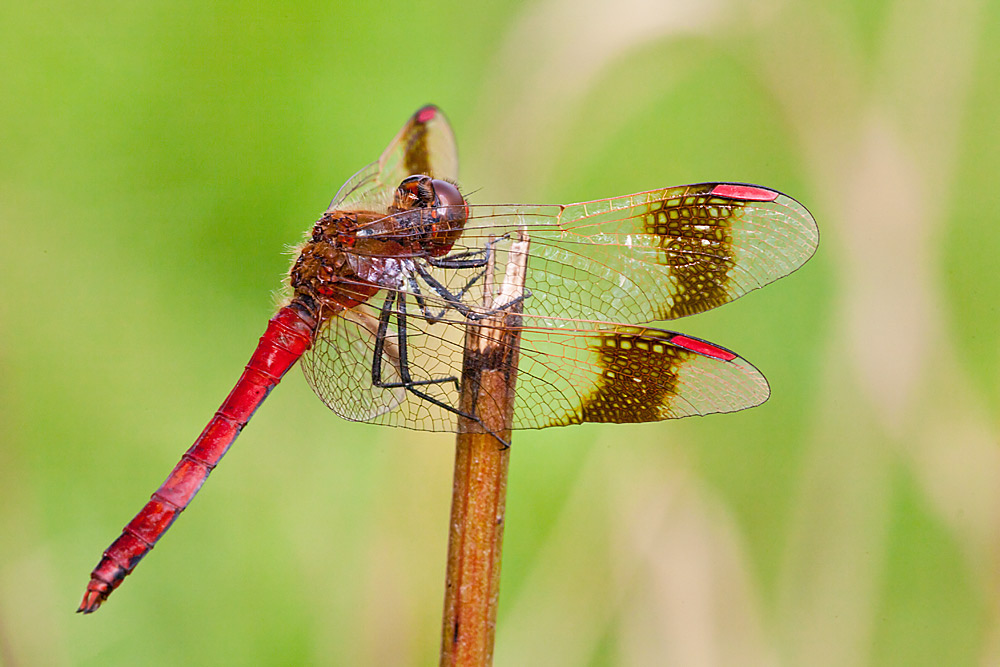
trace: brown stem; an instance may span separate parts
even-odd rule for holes
[[[521,303],[517,302],[490,318],[467,325],[462,378],[461,411],[478,419],[460,418],[454,477],[440,665],[448,666],[490,665],[492,661],[498,600],[507,480],[521,322]],[[512,244],[505,278],[499,294],[494,297],[492,266],[487,269],[484,304],[489,308],[501,307],[524,294],[528,241],[523,231],[519,239]]]

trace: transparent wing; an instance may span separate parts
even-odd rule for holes
[[[379,158],[379,179],[384,185],[395,189],[403,179],[411,175],[422,174],[456,183],[458,175],[458,155],[454,134],[444,114],[435,105],[428,105],[415,112]]]
[[[714,308],[791,273],[811,257],[818,245],[818,230],[810,213],[794,199],[765,187],[735,183],[703,183],[563,206],[471,206],[462,235],[446,258],[398,254],[400,248],[421,248],[420,239],[406,244],[406,230],[425,233],[410,221],[367,228],[366,256],[356,256],[357,266],[378,266],[382,258],[370,254],[382,228],[395,255],[384,257],[393,284],[377,285],[383,292],[401,287],[382,340],[378,341],[379,296],[329,320],[302,362],[308,381],[325,403],[346,419],[440,431],[455,431],[461,362],[466,323],[460,311],[476,310],[487,257],[496,273],[504,273],[513,236],[523,231],[530,241],[514,428],[531,428],[591,421],[638,422],[744,409],[765,401],[768,395],[767,381],[752,365],[722,347],[669,331],[625,324],[677,318]],[[399,182],[414,173],[454,181],[458,172],[454,137],[443,114],[430,105],[415,113],[377,161],[359,172],[338,191],[330,209],[385,211]],[[423,396],[402,386],[405,380]]]
[[[611,325],[587,329],[525,328],[522,333],[515,408],[514,429],[533,428],[588,422],[643,422],[744,409],[764,402],[769,393],[765,378],[751,364],[724,348],[673,332],[645,327]],[[432,322],[411,313],[420,312],[413,295],[406,295],[406,371],[419,390],[432,398],[431,402],[400,387],[380,389],[371,382],[379,308],[366,303],[330,320],[303,361],[306,377],[323,402],[345,419],[434,431],[456,431],[457,415],[441,406],[458,407],[465,323],[455,320]],[[388,384],[401,378],[398,325],[394,314],[379,373]]]
[[[523,331],[518,371],[515,428],[534,428],[590,422],[636,423],[741,410],[761,404],[769,398],[769,388],[763,375],[747,361],[721,347],[674,332],[647,327],[615,326],[607,329],[569,331],[564,329],[527,329]]]
[[[403,179],[414,174],[425,174],[439,179],[456,182],[458,174],[457,146],[453,132],[445,116],[436,106],[428,105],[414,113],[385,150],[378,161],[362,169],[344,184],[332,200],[328,210],[383,210],[392,200],[392,195]]]
[[[709,183],[669,188],[591,202],[561,206],[470,206],[470,217],[450,256],[481,252],[489,246],[497,259],[497,272],[502,274],[512,234],[523,228],[531,242],[526,285],[531,295],[524,303],[525,322],[531,326],[579,328],[579,321],[635,323],[678,318],[712,309],[793,272],[810,258],[818,245],[818,229],[812,216],[797,200],[765,187],[728,183]],[[476,271],[430,268],[437,280],[454,291],[474,276]]]
[[[372,363],[379,320],[371,315],[370,309],[360,308],[344,311],[338,316],[329,319],[301,362],[307,381],[324,402],[340,416],[351,421],[372,421],[396,408],[406,400],[405,390],[400,388],[379,388],[372,384]],[[382,370],[383,378],[389,384],[399,382],[399,349],[394,327],[385,336]]]
[[[398,322],[395,315],[390,321],[379,370],[382,382],[395,387],[379,387],[372,382],[380,308],[370,303],[364,303],[330,319],[319,333],[312,347],[301,359],[307,381],[323,402],[337,414],[345,419],[434,431],[455,431],[457,423],[454,414],[398,386],[402,379]],[[446,405],[457,406],[458,384],[461,368],[463,328],[453,322],[431,324],[421,317],[406,317],[406,369],[421,392]],[[420,312],[415,302],[408,299],[410,312]]]
[[[373,210],[384,210],[391,198],[391,191],[387,191],[378,178],[379,166],[376,162],[368,165],[356,173],[341,186],[328,207],[327,211],[350,209]]]

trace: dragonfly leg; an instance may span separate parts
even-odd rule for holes
[[[407,277],[410,287],[411,292],[415,299],[423,317],[428,323],[433,324],[439,322],[444,316],[448,306],[442,308],[437,314],[433,314],[430,309],[415,277],[410,273]]]
[[[448,303],[436,314],[432,313],[420,288],[419,283],[413,274],[408,274],[408,281],[410,285],[411,292],[414,296],[421,311],[422,316],[431,324],[437,323],[442,319],[449,308],[456,308],[455,303],[460,304],[462,299],[468,290],[472,288],[486,273],[486,269],[483,269],[470,278],[464,286],[455,294],[449,294],[443,298],[452,297],[453,300]]]
[[[417,282],[411,273],[408,277],[410,286],[424,317],[431,323],[435,323],[441,320],[449,307],[454,307],[477,282],[482,279],[492,258],[493,248],[497,242],[510,237],[509,233],[503,236],[490,240],[484,249],[468,251],[440,259],[426,258],[427,262],[433,267],[449,269],[482,268],[482,270],[473,275],[455,295],[444,289],[444,294],[432,284],[428,283],[444,298],[452,297],[451,301],[436,315],[432,314],[426,306],[426,302]]]
[[[475,321],[492,317],[508,309],[532,296],[531,291],[525,288],[525,293],[501,306],[481,312],[477,312],[462,302],[461,299],[466,289],[470,287],[471,283],[467,285],[457,294],[452,293],[425,268],[417,264],[416,269],[421,278],[446,302],[446,306],[453,308],[470,320]],[[480,275],[474,279],[479,280]]]
[[[489,255],[491,248],[487,248],[459,253],[448,257],[438,258],[426,257],[427,262],[435,267],[449,269],[479,268],[487,265],[489,261]]]
[[[428,263],[437,268],[456,269],[485,267],[489,264],[495,244],[502,240],[510,239],[512,234],[508,233],[488,241],[485,248],[460,252],[453,255],[440,258],[426,257]]]
[[[390,289],[381,311],[375,341],[375,348],[373,352],[372,379],[373,385],[382,388],[401,388],[410,389],[415,386],[437,384],[454,383],[457,391],[459,386],[457,377],[451,376],[442,378],[423,380],[414,380],[410,373],[407,350],[406,317],[404,300],[405,296]],[[385,340],[388,334],[388,324],[394,311],[397,315],[399,358],[399,366],[400,382],[387,382],[382,379],[382,363],[384,355]],[[430,396],[420,396],[447,409],[451,409]],[[397,301],[399,305],[399,311],[393,310],[393,305]]]
[[[459,379],[453,376],[427,380],[414,380],[410,373],[408,356],[405,294],[389,290],[380,315],[373,356],[372,377],[373,385],[383,388],[403,388],[418,397],[451,413],[471,420],[486,428],[481,419],[474,415],[468,414],[416,388],[422,385],[440,384],[454,382],[457,391],[459,387]],[[394,311],[397,317],[398,353],[399,372],[401,381],[397,383],[384,382],[381,377],[381,369],[385,340],[388,333],[388,324]],[[503,449],[509,448],[510,444],[488,429],[486,430],[497,439]],[[398,309],[393,309],[393,303],[398,303]]]

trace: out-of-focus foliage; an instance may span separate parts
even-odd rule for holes
[[[185,516],[97,615],[72,614],[101,552],[164,477],[228,391],[264,328],[293,246],[348,176],[375,157],[410,113],[428,101],[442,106],[456,129],[463,160],[462,185],[475,202],[562,202],[711,179],[757,182],[785,191],[808,205],[822,226],[821,252],[801,272],[718,311],[670,325],[733,348],[765,371],[774,391],[769,404],[746,413],[640,426],[589,426],[516,434],[512,460],[496,664],[991,664],[999,661],[1000,461],[997,439],[1000,356],[995,260],[1000,254],[1000,8],[987,2],[549,2],[531,3],[281,3],[0,3],[0,611],[0,661],[4,664],[428,664],[437,660],[453,438],[346,423],[328,413],[294,372],[271,397]]]

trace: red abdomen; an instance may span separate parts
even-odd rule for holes
[[[279,311],[271,320],[244,372],[225,401],[168,477],[145,506],[127,525],[118,539],[111,544],[92,573],[90,582],[78,611],[88,613],[95,611],[150,550],[191,501],[255,411],[282,377],[311,345],[317,322],[311,313],[296,301]]]

